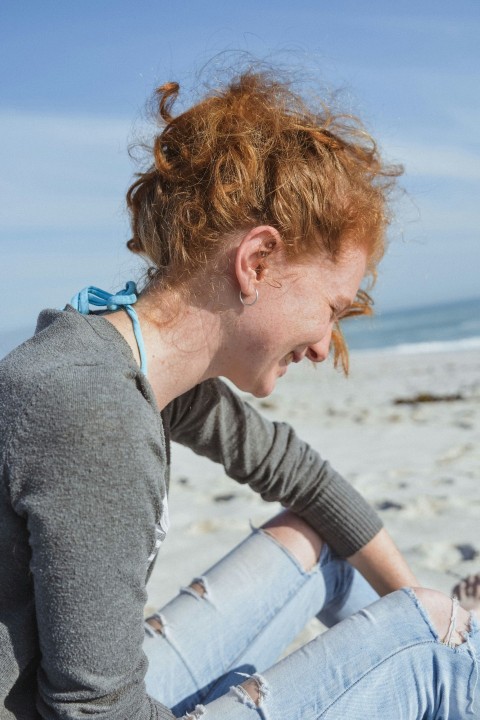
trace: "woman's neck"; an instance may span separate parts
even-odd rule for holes
[[[176,302],[174,311],[156,295],[146,293],[135,305],[146,350],[148,369],[148,379],[153,389],[159,408],[163,409],[171,400],[187,391],[202,381],[220,374],[220,369],[217,365],[218,352],[221,342],[221,321],[219,313],[189,304],[180,299]],[[140,364],[138,348],[131,321],[126,312],[120,311],[104,316],[123,336],[129,345],[138,364]]]

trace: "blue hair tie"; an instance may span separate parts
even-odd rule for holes
[[[109,293],[95,286],[89,286],[84,288],[78,293],[72,297],[70,304],[80,313],[86,315],[90,314],[90,306],[103,307],[110,311],[114,311],[123,308],[129,316],[132,322],[134,334],[138,348],[141,362],[141,371],[147,376],[147,360],[145,346],[137,313],[132,306],[137,301],[138,297],[136,285],[133,281],[128,281],[124,289],[115,294]]]

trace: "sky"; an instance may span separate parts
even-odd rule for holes
[[[127,279],[141,277],[141,267],[124,246],[130,234],[123,199],[136,168],[128,153],[128,145],[154,132],[144,107],[155,86],[172,79],[181,82],[181,107],[187,107],[206,79],[220,77],[223,66],[235,68],[242,54],[290,69],[299,83],[328,95],[338,90],[340,107],[361,117],[378,142],[386,158],[405,166],[401,195],[395,205],[396,216],[389,233],[390,248],[381,266],[374,294],[378,312],[480,296],[480,3],[476,0],[404,2],[336,0],[335,4],[317,0],[230,3],[226,0],[139,0],[135,3],[118,0],[56,0],[3,0],[0,10],[0,280],[4,302],[0,330],[33,325],[38,311],[44,307],[61,307],[85,284],[112,290],[122,287]]]

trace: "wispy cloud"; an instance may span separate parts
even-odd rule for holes
[[[396,158],[405,165],[407,175],[470,181],[480,181],[480,152],[474,149],[470,151],[457,144],[429,144],[424,142],[400,141],[387,142],[384,145],[388,155]]]
[[[0,184],[2,199],[0,222],[4,228],[29,229],[105,226],[119,221],[124,190],[132,173],[132,166],[127,153],[127,146],[133,130],[129,123],[115,118],[48,115],[2,111],[0,115],[0,135],[2,146],[2,177]]]

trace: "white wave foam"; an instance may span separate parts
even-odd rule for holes
[[[394,353],[397,354],[417,354],[430,353],[459,351],[476,349],[480,349],[480,337],[473,337],[447,341],[438,341],[411,343],[404,343],[393,346],[387,346],[380,348],[365,349],[363,352]]]

